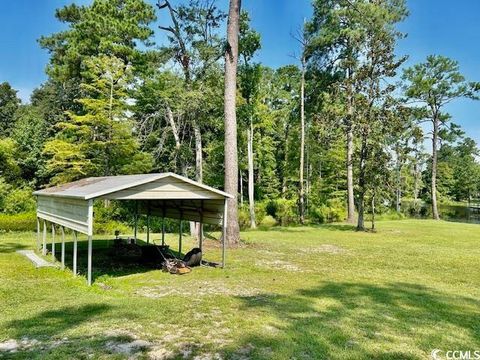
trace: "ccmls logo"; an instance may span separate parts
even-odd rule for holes
[[[467,350],[468,351],[456,350],[450,350],[445,352],[445,356],[443,358],[441,355],[443,351],[438,349],[434,349],[433,351],[432,349],[431,356],[432,360],[440,360],[444,359],[451,360],[480,360],[480,350],[473,351]]]

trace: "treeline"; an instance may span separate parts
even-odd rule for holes
[[[395,213],[416,216],[429,214],[438,219],[438,202],[465,201],[478,196],[480,181],[477,146],[451,119],[444,106],[459,98],[477,98],[479,84],[466,81],[455,61],[442,56],[429,56],[424,62],[408,68],[404,65],[407,58],[396,52],[396,43],[404,36],[396,26],[409,15],[404,0],[313,0],[313,15],[297,33],[298,63],[274,69],[258,62],[255,57],[261,51],[261,36],[250,25],[249,14],[243,11],[240,17],[237,95],[239,222],[244,227],[277,222],[286,225],[294,223],[315,223],[348,220],[364,230],[366,219],[375,220],[375,213]],[[48,80],[34,91],[28,104],[22,104],[8,82],[0,85],[0,211],[13,214],[34,210],[35,202],[31,195],[33,189],[67,182],[90,176],[172,171],[220,188],[224,186],[224,55],[228,46],[223,30],[227,15],[213,0],[189,0],[176,7],[167,0],[159,1],[156,7],[142,0],[94,0],[90,6],[68,5],[56,11],[56,18],[67,25],[67,30],[39,38],[39,45],[51,55],[47,70]],[[165,43],[155,44],[153,40],[159,32],[165,35]]]

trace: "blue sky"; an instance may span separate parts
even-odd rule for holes
[[[409,34],[399,45],[397,53],[409,55],[408,65],[423,61],[428,54],[441,54],[455,59],[460,62],[461,70],[469,80],[480,81],[480,0],[407,0],[411,16],[399,26],[401,30]],[[44,70],[48,60],[48,54],[38,46],[37,39],[42,35],[46,35],[60,30],[65,26],[54,19],[55,9],[73,1],[67,0],[17,0],[13,1],[1,0],[0,5],[0,82],[9,81],[23,100],[28,100],[31,91],[46,79]],[[298,50],[296,41],[290,36],[311,14],[310,0],[243,0],[243,7],[250,12],[253,26],[262,34],[262,48],[258,60],[272,67],[277,67],[296,61],[290,56]],[[480,124],[478,123],[480,111],[480,101],[460,100],[450,105],[448,110],[452,115],[454,121],[461,125],[471,137],[480,142]],[[226,9],[228,0],[219,0],[220,7]],[[77,3],[89,3],[88,0],[77,1]]]

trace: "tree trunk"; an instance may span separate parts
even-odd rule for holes
[[[439,121],[437,116],[434,117],[433,124],[432,149],[432,165],[431,188],[432,210],[432,215],[433,219],[437,220],[441,219],[439,217],[437,203],[437,198],[436,194],[437,190],[436,186],[437,166],[437,149],[438,139]]]
[[[351,69],[348,69],[347,74],[349,81],[347,91],[347,110],[346,133],[346,142],[347,152],[346,156],[347,176],[347,222],[353,224],[355,221],[355,200],[354,196],[353,173],[353,154],[354,150],[353,131],[353,118],[354,114],[353,103],[353,86],[351,82],[352,77],[352,73]]]
[[[195,144],[196,176],[196,181],[202,183],[203,181],[203,166],[202,137],[200,128],[196,120],[193,120],[192,125],[194,132]],[[190,229],[191,237],[198,240],[198,235],[200,231],[200,223],[195,222],[191,221],[190,224]]]
[[[375,229],[375,193],[373,193],[371,201],[371,209],[372,219],[371,230],[374,231]]]
[[[240,194],[240,205],[243,209],[244,202],[243,185],[243,178],[241,170],[239,172]]]
[[[367,148],[366,135],[362,135],[362,142],[360,151],[359,168],[358,181],[359,187],[357,208],[358,208],[357,231],[365,231],[364,218],[365,204],[366,182],[366,172]]]
[[[402,195],[401,190],[401,165],[400,152],[397,146],[396,153],[396,170],[397,174],[396,185],[396,212],[399,213],[401,212],[401,199]]]
[[[254,177],[253,154],[253,125],[250,121],[250,129],[247,129],[248,155],[248,193],[249,203],[250,223],[251,229],[255,229],[256,227],[255,206],[254,201]]]
[[[350,124],[347,131],[347,193],[348,197],[347,202],[348,208],[347,223],[355,223],[355,204],[353,184],[353,131]]]
[[[305,58],[302,57],[301,91],[301,126],[301,132],[300,157],[299,180],[299,193],[300,219],[300,223],[303,225],[305,221],[305,215],[304,192],[304,168],[305,146],[305,114],[304,103],[305,81]]]
[[[185,175],[186,170],[184,165],[181,159],[178,158],[180,152],[181,144],[179,131],[174,118],[173,113],[170,107],[167,105],[166,109],[167,119],[172,130],[175,142],[176,162],[177,171],[181,172],[180,173],[180,174]]]
[[[202,137],[200,128],[196,121],[194,119],[193,124],[194,133],[195,141],[195,148],[196,170],[196,181],[202,183],[203,181],[203,166]]]
[[[238,48],[239,18],[240,14],[241,0],[230,0],[227,30],[227,44],[225,54],[225,83],[224,102],[225,124],[225,140],[224,144],[225,148],[225,191],[234,197],[227,200],[227,208],[228,214],[227,219],[226,240],[232,244],[238,244],[240,237],[238,219],[238,164],[237,141],[236,102],[236,78],[237,72]]]
[[[282,177],[282,188],[281,197],[284,198],[286,197],[287,187],[287,171],[288,163],[289,143],[288,139],[289,135],[289,127],[288,123],[285,130],[284,145],[285,143],[284,152],[283,166]]]

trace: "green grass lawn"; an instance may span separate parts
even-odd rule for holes
[[[175,276],[153,269],[118,263],[108,264],[98,248],[112,243],[98,241],[94,250],[95,285],[87,288],[84,276],[74,278],[68,269],[36,268],[15,250],[34,247],[34,233],[0,233],[0,348],[16,347],[16,351],[0,351],[0,358],[77,359],[172,358],[221,359],[427,359],[432,350],[480,350],[480,225],[417,220],[378,222],[378,233],[356,233],[348,225],[331,225],[314,228],[288,228],[265,231],[243,232],[244,246],[227,251],[227,269],[197,268],[187,275]],[[211,240],[203,257],[215,261],[220,259],[220,248]],[[86,258],[82,242],[79,262],[80,270],[85,271]],[[184,249],[192,247],[187,239]],[[70,242],[67,247],[70,256]]]

